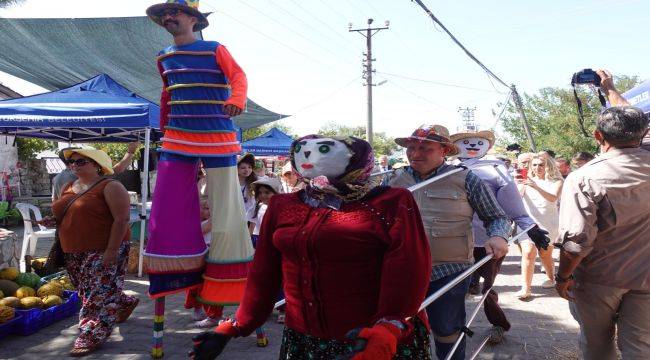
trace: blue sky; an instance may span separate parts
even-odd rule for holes
[[[507,89],[490,80],[428,17],[414,2],[403,0],[201,0],[202,11],[213,11],[209,18],[211,25],[203,32],[206,39],[217,40],[226,45],[246,72],[249,79],[249,96],[257,102],[275,111],[293,115],[282,121],[299,134],[314,132],[328,122],[349,125],[364,125],[366,117],[365,89],[361,75],[362,54],[365,50],[365,39],[357,33],[348,33],[348,22],[363,28],[368,17],[374,18],[377,26],[390,19],[390,28],[372,37],[377,81],[388,80],[385,84],[374,88],[374,128],[394,136],[408,134],[417,126],[427,123],[441,123],[454,131],[461,120],[457,107],[477,107],[476,115],[480,126],[486,128],[494,125],[493,108],[506,97]],[[650,6],[650,2],[641,0],[598,1],[576,0],[517,1],[513,0],[488,1],[472,0],[458,1],[422,0],[453,34],[489,68],[506,82],[516,84],[521,92],[532,93],[543,87],[567,87],[572,73],[586,67],[610,69],[615,74],[637,75],[642,79],[649,78],[647,62],[650,51],[644,37]],[[139,16],[155,1],[123,0],[102,1],[44,0],[27,0],[21,6],[0,11],[2,17],[74,17]],[[26,95],[43,91],[0,72],[0,82]]]

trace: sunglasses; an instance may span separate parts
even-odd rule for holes
[[[68,159],[67,161],[66,159],[66,164],[70,165],[74,165],[73,164],[79,167],[84,166],[89,163],[90,163],[90,161],[85,159],[75,159],[77,160],[72,159]]]
[[[182,13],[183,13],[183,11],[179,9],[169,9],[165,10],[160,13],[160,17],[168,16],[175,17]]]

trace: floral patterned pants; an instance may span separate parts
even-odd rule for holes
[[[65,253],[66,266],[71,282],[76,287],[82,302],[79,318],[79,329],[81,333],[74,343],[75,348],[100,346],[109,337],[116,322],[116,317],[118,310],[132,304],[136,301],[135,297],[124,294],[123,290],[125,270],[130,246],[129,242],[123,242],[119,249],[116,263],[108,268],[102,265],[104,251],[92,251],[80,253]]]

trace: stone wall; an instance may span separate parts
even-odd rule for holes
[[[51,194],[51,184],[49,175],[46,166],[45,159],[33,159],[23,164],[22,165],[19,170],[20,174],[21,190],[21,196],[46,196]],[[18,195],[14,193],[14,197]]]

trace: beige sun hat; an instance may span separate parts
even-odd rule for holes
[[[441,125],[424,125],[414,131],[410,137],[396,138],[394,142],[403,147],[407,147],[408,142],[413,141],[424,141],[437,142],[445,146],[449,149],[449,156],[457,155],[459,151],[458,147],[450,139],[448,129]]]
[[[63,150],[63,154],[65,159],[69,159],[72,154],[76,153],[80,155],[91,159],[95,162],[101,167],[103,175],[111,175],[114,173],[111,159],[104,151],[88,147],[88,148],[75,148]]]
[[[287,162],[282,168],[281,171],[281,175],[286,175],[284,174],[289,173],[293,172],[293,168],[292,167],[291,162]]]
[[[260,185],[265,185],[270,187],[276,194],[280,194],[282,191],[282,186],[280,182],[277,178],[270,177],[266,177],[266,176],[259,179],[251,184],[253,192],[254,191],[255,192]]]
[[[470,138],[483,138],[487,139],[490,145],[490,149],[494,145],[495,141],[495,136],[493,131],[487,130],[481,131],[471,131],[458,133],[451,135],[450,140],[455,143],[459,140]]]

